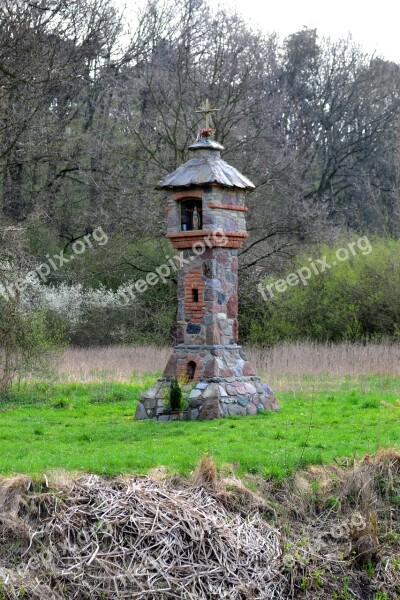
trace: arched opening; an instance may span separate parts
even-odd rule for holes
[[[195,375],[196,367],[196,363],[193,361],[189,361],[187,365],[187,377],[189,380],[193,380]]]
[[[181,231],[189,231],[202,229],[202,201],[198,199],[188,199],[180,201],[180,213]]]

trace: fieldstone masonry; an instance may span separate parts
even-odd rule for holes
[[[187,398],[187,410],[174,413],[165,412],[165,401],[170,385],[170,378],[163,377],[143,395],[137,409],[136,418],[141,419],[151,418],[158,421],[181,420],[188,419],[203,420],[235,415],[254,415],[261,410],[277,410],[279,407],[271,389],[256,376],[232,376],[224,378],[220,377],[209,378],[201,380],[191,386],[183,386],[183,391]]]
[[[163,421],[182,419],[210,419],[233,415],[252,415],[261,410],[277,410],[279,407],[271,389],[257,377],[238,343],[238,252],[247,236],[245,217],[246,213],[245,194],[255,186],[235,169],[223,161],[220,156],[221,145],[209,138],[209,129],[207,134],[189,148],[196,156],[161,181],[157,189],[165,190],[168,230],[167,236],[176,250],[181,253],[181,266],[178,271],[177,343],[161,378],[142,397],[136,410],[136,419],[152,419]],[[183,382],[182,390],[185,398],[185,410],[174,413],[168,412],[168,397],[172,377]],[[202,228],[187,226],[187,215],[194,211],[201,212]],[[185,226],[182,225],[185,210]]]

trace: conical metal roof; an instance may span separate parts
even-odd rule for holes
[[[157,185],[156,189],[166,189],[205,185],[214,183],[226,187],[236,188],[250,190],[254,190],[256,186],[236,169],[221,159],[220,152],[224,147],[213,139],[203,138],[190,145],[189,150],[195,153],[195,157],[187,161],[167,176]]]

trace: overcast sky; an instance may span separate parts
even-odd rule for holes
[[[351,33],[355,42],[360,44],[366,51],[371,52],[375,51],[387,59],[400,63],[400,0],[364,0],[324,0],[263,0],[211,0],[212,5],[220,4],[235,9],[254,24],[266,31],[275,31],[283,36],[297,31],[305,26],[317,29],[320,35],[325,35],[334,38],[346,36]]]

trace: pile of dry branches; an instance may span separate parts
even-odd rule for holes
[[[123,479],[111,481],[97,476],[86,476],[65,484],[60,492],[34,491],[29,479],[19,477],[0,487],[0,523],[4,538],[11,546],[12,539],[20,541],[20,557],[8,555],[6,544],[0,551],[0,576],[4,581],[5,598],[19,598],[23,589],[25,598],[67,599],[120,598],[160,599],[169,598],[196,599],[265,599],[282,598],[283,581],[278,568],[279,536],[258,514],[247,518],[229,511],[203,487],[188,486],[180,489],[148,479]]]
[[[143,600],[179,599],[184,600],[279,600],[327,600],[347,598],[354,600],[397,600],[400,596],[400,452],[385,450],[359,461],[310,468],[280,482],[269,481],[255,475],[246,475],[242,482],[231,474],[223,479],[210,458],[204,457],[189,480],[167,474],[162,467],[153,470],[147,478],[122,478],[110,480],[96,476],[66,477],[53,475],[51,482],[35,482],[24,476],[0,479],[0,600],[50,600],[136,598]]]

